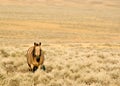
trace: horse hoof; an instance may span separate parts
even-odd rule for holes
[[[45,72],[46,69],[44,65],[40,68],[43,69]]]
[[[33,72],[35,72],[38,68],[39,67],[35,66],[33,68]]]

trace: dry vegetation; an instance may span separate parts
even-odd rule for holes
[[[46,71],[38,70],[34,73],[28,71],[28,66],[26,62],[26,49],[31,45],[22,45],[16,48],[17,47],[1,47],[0,50],[0,60],[1,58],[0,65],[1,69],[0,70],[0,85],[3,86],[27,86],[25,85],[34,86],[90,86],[88,85],[95,86],[119,86],[120,84],[120,44],[102,44],[80,43],[77,43],[73,44],[54,44],[44,45],[42,46],[46,54],[45,55],[45,61]]]
[[[0,0],[0,86],[120,86],[120,14],[120,0]],[[45,52],[45,61],[46,71],[38,70],[34,73],[28,71],[28,66],[26,60],[26,52],[28,48],[32,45],[34,41],[42,41],[42,47]]]

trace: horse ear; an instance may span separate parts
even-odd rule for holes
[[[39,45],[41,45],[41,42],[39,42]]]
[[[36,44],[38,43],[34,42],[34,46],[38,45]]]

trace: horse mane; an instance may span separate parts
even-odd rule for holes
[[[33,47],[33,49],[32,54],[34,58],[35,56],[35,47]]]

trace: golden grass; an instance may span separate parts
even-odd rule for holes
[[[23,44],[21,47],[16,48],[12,46],[7,47],[9,48],[2,47],[0,48],[6,52],[6,53],[1,52],[0,57],[1,60],[0,65],[1,69],[0,70],[0,85],[5,86],[23,86],[27,85],[32,86],[41,86],[39,85],[46,86],[72,86],[90,86],[88,85],[95,86],[118,86],[120,85],[119,80],[120,80],[120,76],[119,71],[120,73],[120,66],[119,68],[120,62],[120,58],[119,56],[120,52],[120,48],[119,44],[115,44],[113,45],[117,47],[116,48],[112,47],[112,43],[111,46],[104,44],[98,44],[84,43],[76,44],[72,43],[74,44],[50,44],[46,46],[42,45],[45,52],[45,61],[44,65],[46,66],[46,71],[40,70],[38,70],[34,73],[28,71],[28,66],[26,60],[26,51],[30,45],[29,44],[26,48]],[[4,54],[6,55],[7,52],[9,55],[8,57],[4,56]],[[15,54],[13,57],[13,53]]]

